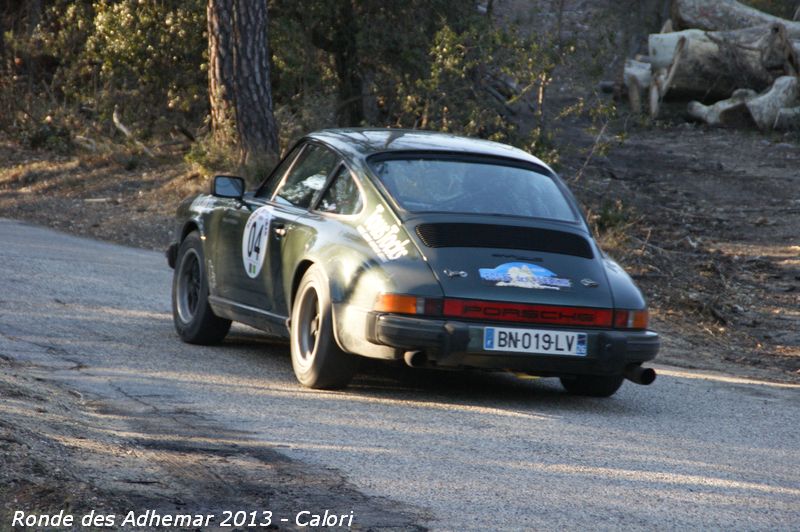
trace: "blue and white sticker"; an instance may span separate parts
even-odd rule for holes
[[[242,236],[242,258],[244,267],[247,274],[250,278],[254,278],[258,276],[263,266],[267,250],[270,224],[272,216],[270,208],[265,206],[254,211],[249,217]]]
[[[482,280],[495,286],[505,286],[538,289],[558,290],[571,287],[571,280],[564,278],[560,278],[553,272],[541,266],[533,264],[520,262],[511,262],[499,265],[494,268],[480,268],[479,273]]]

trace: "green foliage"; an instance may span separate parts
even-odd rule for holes
[[[60,154],[67,154],[71,152],[73,147],[69,131],[63,126],[56,124],[49,120],[40,123],[23,131],[22,136],[23,141],[30,147],[36,149],[42,148]]]
[[[586,215],[594,233],[598,236],[601,247],[608,251],[617,250],[627,242],[631,232],[631,228],[641,223],[641,219],[631,207],[623,204],[621,200],[603,200],[595,212],[590,210]]]
[[[544,44],[505,29],[493,27],[484,19],[478,19],[459,33],[447,24],[436,34],[430,51],[431,61],[425,77],[419,80],[402,95],[404,105],[398,122],[409,127],[447,131],[513,144],[537,154],[553,163],[554,156],[544,124],[545,91],[552,80],[552,72],[562,59],[550,43]],[[534,127],[523,129],[517,116],[532,115]]]
[[[216,173],[220,173],[231,170],[237,167],[239,157],[237,152],[229,146],[224,146],[217,142],[210,136],[193,143],[185,157],[185,161],[195,166],[197,171],[207,176]]]
[[[249,185],[254,186],[262,181],[276,165],[278,161],[269,155],[255,157],[243,164],[241,160],[239,151],[236,147],[219,142],[209,135],[192,144],[184,160],[191,165],[196,172],[207,177],[218,174],[234,173],[245,178]]]
[[[445,0],[269,0],[269,36],[274,105],[283,149],[308,130],[338,126],[387,126],[439,130],[511,143],[554,163],[559,158],[552,142],[553,122],[560,114],[547,108],[547,92],[557,69],[574,51],[574,44],[562,42],[556,31],[526,35],[516,31],[513,22],[496,20],[476,9],[476,3]],[[114,131],[108,124],[114,107],[119,107],[122,120],[140,138],[167,133],[175,122],[200,129],[208,120],[207,46],[205,0],[95,0],[90,2],[49,1],[33,37],[14,35],[15,46],[58,58],[58,66],[51,79],[29,81],[25,112],[34,126],[58,107],[95,124],[103,124],[105,135]],[[230,168],[237,158],[209,141],[195,143],[186,159],[210,172]],[[595,121],[605,121],[608,117],[597,115]],[[8,94],[20,87],[9,85]],[[592,107],[579,105],[581,113]]]
[[[272,84],[276,107],[286,106],[284,113],[300,118],[304,130],[335,126],[394,125],[403,106],[398,87],[411,87],[427,73],[430,61],[429,53],[434,37],[444,21],[468,21],[474,16],[474,4],[467,2],[454,2],[447,0],[360,0],[349,2],[338,0],[316,0],[305,2],[290,0],[273,0],[270,4],[270,44],[273,57]],[[362,107],[363,120],[354,123],[340,116],[342,106],[349,105],[354,101]]]
[[[630,219],[630,214],[620,199],[612,202],[604,202],[597,213],[591,217],[591,221],[599,233],[603,233],[626,226]]]
[[[62,65],[53,81],[54,89],[67,101],[93,109],[103,118],[109,118],[116,104],[120,107],[124,119],[145,127],[145,134],[168,111],[178,111],[192,117],[203,115],[207,108],[206,88],[207,78],[202,68],[207,45],[205,33],[205,3],[201,0],[122,1],[102,0],[75,3],[59,0],[49,7],[35,37],[45,52],[60,58]]]

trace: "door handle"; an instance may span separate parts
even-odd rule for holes
[[[280,238],[286,235],[287,231],[286,226],[282,223],[276,223],[274,224],[273,225],[273,231],[278,238]]]

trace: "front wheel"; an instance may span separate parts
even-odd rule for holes
[[[332,389],[345,387],[351,380],[356,370],[357,360],[354,356],[343,352],[336,343],[333,331],[333,322],[327,277],[319,266],[312,265],[301,279],[292,309],[290,342],[292,365],[298,381],[306,387],[320,389]]]
[[[563,387],[571,394],[576,395],[596,397],[610,397],[620,388],[624,380],[624,376],[602,376],[580,375],[581,376],[563,377],[560,380]]]
[[[172,291],[173,320],[177,332],[183,341],[194,344],[209,345],[221,342],[231,328],[231,321],[215,316],[208,302],[208,285],[205,272],[205,265],[201,241],[197,232],[192,232],[183,240],[178,251],[174,273]]]

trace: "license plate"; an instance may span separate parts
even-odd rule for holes
[[[541,354],[587,356],[587,335],[582,333],[559,331],[490,327],[484,328],[483,349],[489,351],[496,351]]]

